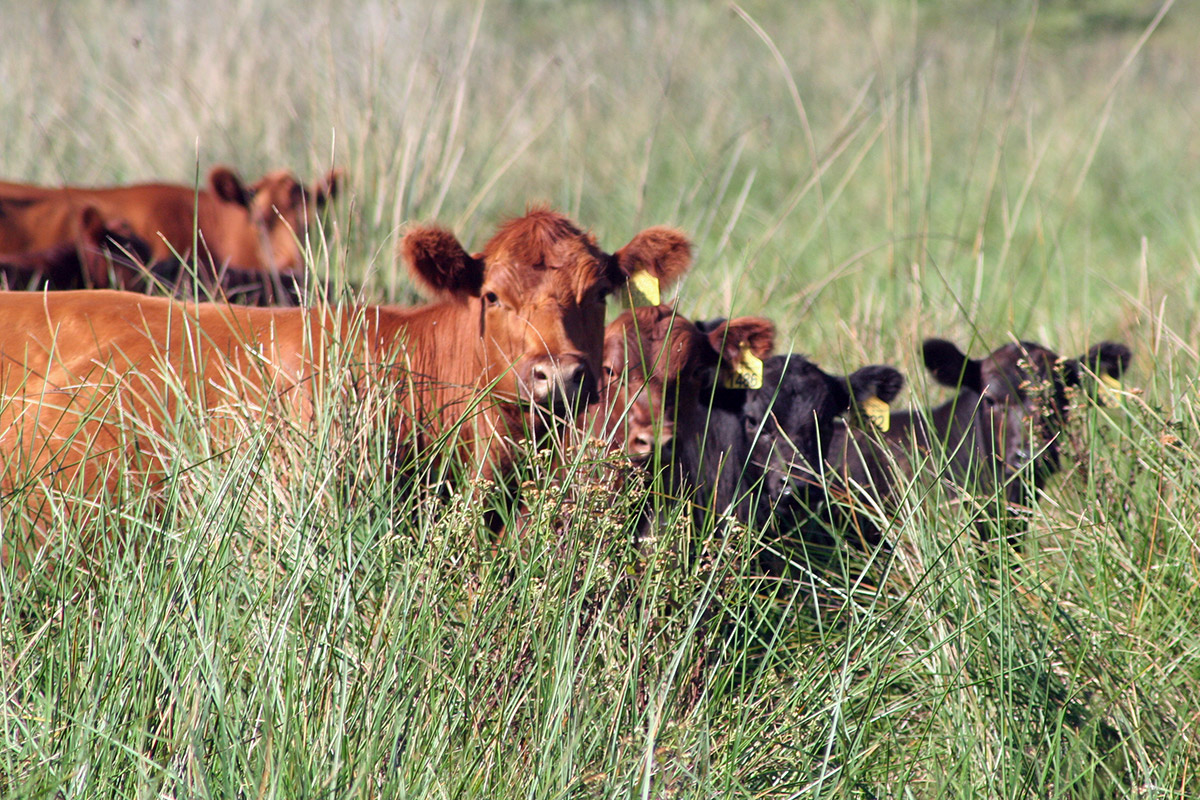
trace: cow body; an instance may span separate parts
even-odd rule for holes
[[[855,397],[864,398],[881,378],[901,379],[891,367],[866,367],[847,377],[828,374],[801,355],[770,356],[775,328],[767,319],[747,318],[691,324],[665,306],[629,311],[610,326],[606,334],[606,367],[612,371],[610,386],[643,387],[625,400],[624,427],[614,438],[633,456],[646,461],[658,448],[668,493],[693,501],[697,522],[730,517],[745,525],[777,530],[793,528],[797,514],[807,515],[823,498],[820,460],[831,436],[835,418],[849,410]],[[722,377],[742,366],[748,355],[764,360],[761,388],[730,388]],[[610,408],[605,416],[610,437],[614,415]]]
[[[744,474],[748,454],[744,438],[725,430],[730,417],[713,403],[714,386],[725,376],[739,369],[748,351],[755,360],[770,356],[775,328],[768,320],[751,316],[721,322],[706,331],[677,314],[670,305],[642,307],[624,313],[607,328],[605,339],[605,367],[611,375],[594,429],[637,461],[650,466],[657,452],[666,495],[691,501],[699,525],[712,516],[732,515],[743,520],[750,497]]]
[[[202,274],[210,283],[224,266],[271,272],[289,272],[304,268],[303,248],[310,216],[335,194],[341,173],[333,171],[318,185],[308,190],[286,171],[272,172],[248,188],[230,168],[218,166],[209,171],[207,186],[199,189],[181,185],[156,183],[111,187],[52,187],[0,182],[0,208],[18,204],[36,204],[46,216],[69,216],[85,206],[96,208],[104,218],[124,220],[136,234],[151,245],[151,262],[194,261],[204,267]],[[0,213],[0,253],[19,253],[51,246],[62,242],[61,227],[51,222],[29,221],[21,232],[5,231],[4,218]]]
[[[371,307],[356,309],[261,309],[187,303],[120,292],[0,293],[0,316],[9,322],[0,332],[0,390],[6,400],[0,415],[0,452],[7,464],[1,483],[6,494],[23,482],[94,497],[112,489],[118,477],[154,476],[163,468],[147,442],[164,433],[181,402],[197,404],[216,432],[225,411],[261,416],[276,412],[303,422],[321,400],[329,379],[381,386],[393,394],[397,438],[420,448],[452,430],[477,473],[496,480],[506,475],[517,439],[535,437],[594,390],[600,361],[605,296],[638,269],[661,275],[680,273],[690,265],[690,245],[680,233],[659,227],[646,230],[613,256],[598,250],[594,239],[554,212],[538,209],[503,226],[479,255],[469,256],[449,231],[433,226],[408,232],[402,246],[414,276],[436,299],[417,308]],[[328,352],[335,341],[341,362],[353,365],[348,376],[331,374]]]
[[[149,256],[149,245],[133,232],[128,223],[107,223],[96,209],[87,205],[72,219],[63,220],[65,239],[56,244],[6,255],[0,253],[0,288],[12,289],[57,290],[84,288],[139,288],[145,284],[144,265]],[[0,214],[4,213],[3,204],[0,200]]]
[[[1006,345],[980,360],[969,359],[948,341],[931,339],[924,346],[925,363],[939,382],[957,390],[954,398],[929,409],[892,412],[886,434],[867,424],[838,426],[828,456],[830,466],[847,499],[840,515],[842,523],[870,542],[878,541],[878,513],[889,509],[898,474],[907,480],[923,472],[946,478],[955,489],[980,499],[998,498],[1004,507],[982,516],[979,529],[984,538],[997,522],[1011,530],[1012,543],[1021,524],[1007,515],[1007,506],[1028,506],[1033,496],[1060,467],[1059,437],[1068,412],[1066,388],[1080,385],[1086,376],[1081,364],[1096,374],[1117,378],[1128,366],[1131,352],[1121,344],[1103,342],[1078,359],[1062,359],[1043,346],[1027,342]],[[873,510],[868,514],[855,513],[864,503]]]

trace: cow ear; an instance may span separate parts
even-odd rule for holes
[[[848,382],[852,393],[856,401],[860,402],[872,396],[885,403],[890,403],[898,396],[904,385],[904,378],[902,373],[892,367],[883,365],[872,365],[858,369],[848,377]]]
[[[880,365],[871,365],[855,371],[847,379],[851,397],[851,410],[854,416],[860,419],[866,418],[884,433],[890,429],[891,411],[890,404],[900,392],[904,383],[903,375],[892,367]]]
[[[659,226],[646,229],[635,236],[629,243],[614,254],[615,261],[622,276],[628,278],[642,271],[652,277],[662,286],[669,286],[687,271],[691,265],[691,243],[683,233],[674,229]]]
[[[1119,381],[1123,374],[1127,371],[1132,358],[1132,352],[1126,345],[1114,342],[1103,342],[1091,347],[1087,353],[1077,360],[1084,364],[1088,370],[1100,377],[1102,381],[1106,377],[1114,381]]]
[[[940,339],[929,339],[924,342],[923,349],[924,364],[940,384],[953,388],[967,388],[982,394],[984,388],[980,361],[970,359],[951,342]]]
[[[105,219],[99,210],[95,206],[87,205],[80,211],[77,220],[77,238],[81,242],[98,245],[103,243],[105,235]]]
[[[773,323],[766,319],[755,317],[741,317],[717,324],[704,331],[709,344],[721,357],[719,372],[722,385],[727,388],[742,389],[760,389],[763,384],[763,359],[769,357],[773,350],[775,330]]]
[[[437,226],[417,226],[406,233],[401,243],[401,253],[414,279],[429,292],[435,295],[447,295],[460,298],[480,296],[484,276],[484,260],[469,255],[450,231]]]
[[[312,191],[315,204],[318,209],[322,208],[329,201],[336,198],[340,184],[345,176],[342,169],[331,169],[326,176],[314,186]]]
[[[758,317],[740,317],[728,320],[722,320],[716,323],[697,323],[697,327],[705,334],[713,350],[730,360],[737,360],[743,352],[748,352],[761,361],[772,355],[774,347],[775,325],[769,320]]]
[[[208,178],[211,191],[222,201],[248,207],[251,199],[251,193],[245,186],[238,175],[230,168],[223,166],[215,166],[210,170]]]
[[[1083,383],[1086,376],[1094,374],[1099,380],[1099,385],[1093,384],[1091,390],[1102,405],[1116,405],[1115,400],[1108,390],[1123,390],[1121,378],[1129,366],[1132,356],[1131,350],[1123,344],[1112,342],[1103,342],[1090,348],[1088,352],[1079,358],[1066,361],[1064,365],[1064,379],[1067,384],[1077,386]]]

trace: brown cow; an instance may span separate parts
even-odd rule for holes
[[[127,219],[134,232],[152,245],[151,260],[156,263],[200,253],[205,282],[213,281],[221,267],[229,265],[243,269],[283,272],[301,269],[304,264],[303,248],[311,215],[336,195],[342,172],[334,170],[312,189],[305,189],[289,171],[272,171],[247,188],[231,168],[216,165],[209,171],[207,187],[196,190],[191,186],[156,183],[111,187],[70,187],[54,188],[0,181],[0,200],[49,201],[65,205],[62,215],[89,204],[107,218]],[[0,253],[18,253],[53,246],[63,241],[53,232],[46,234],[34,230],[27,235],[39,242],[16,249],[0,242]]]
[[[0,393],[8,402],[0,411],[0,489],[9,495],[26,486],[24,504],[36,521],[49,518],[43,502],[63,490],[95,499],[163,474],[163,464],[154,446],[183,402],[195,402],[215,434],[222,435],[217,419],[236,413],[264,416],[274,407],[290,418],[307,419],[332,373],[329,345],[336,340],[342,359],[354,365],[347,386],[384,385],[395,395],[397,439],[422,447],[457,429],[458,442],[479,474],[496,480],[505,477],[513,458],[513,442],[551,423],[549,410],[568,408],[593,389],[601,362],[605,297],[638,270],[669,280],[690,266],[690,244],[680,232],[665,228],[648,228],[612,256],[600,250],[592,237],[555,212],[539,208],[504,224],[478,255],[469,255],[448,230],[430,226],[413,228],[401,245],[414,278],[436,298],[417,308],[368,307],[341,314],[335,309],[260,309],[186,303],[119,292],[0,293]]]
[[[69,230],[63,232],[70,237],[56,245],[10,255],[0,254],[0,289],[46,289],[109,288],[140,289],[144,284],[144,265],[149,257],[149,245],[124,221],[106,222],[95,207],[86,206],[67,223]],[[4,201],[0,201],[0,213],[3,213]]]

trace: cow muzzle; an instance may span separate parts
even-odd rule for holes
[[[565,412],[575,413],[597,398],[597,381],[582,356],[569,355],[545,356],[532,360],[522,381],[522,387],[525,400],[558,413]]]
[[[631,430],[627,443],[627,452],[632,459],[639,462],[649,459],[657,449],[664,447],[672,442],[674,438],[673,426],[665,422],[656,430],[652,427],[637,426]]]

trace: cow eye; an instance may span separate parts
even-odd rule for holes
[[[495,292],[489,291],[483,295],[483,299],[486,305],[491,306],[496,306],[499,302],[498,296]]]

